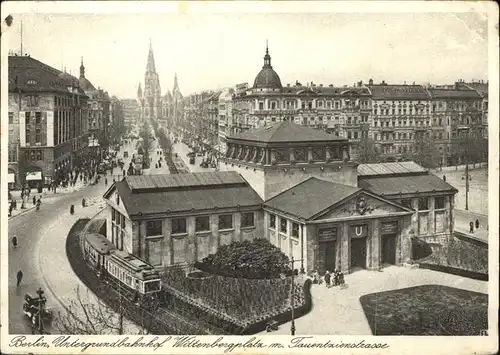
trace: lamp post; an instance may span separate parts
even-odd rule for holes
[[[292,266],[291,287],[291,316],[292,318],[291,323],[291,327],[290,331],[292,336],[295,336],[295,330],[296,332],[295,324],[294,305],[294,298],[295,294],[294,287],[294,259],[292,255],[291,262]]]

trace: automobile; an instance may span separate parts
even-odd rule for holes
[[[194,165],[195,163],[195,157],[193,156],[191,156],[189,160],[189,164]]]
[[[200,165],[200,167],[204,168],[208,168],[209,165],[207,161],[205,160],[203,160]]]
[[[123,153],[123,157],[126,158],[128,158],[129,154],[128,155],[128,151],[124,151]]]

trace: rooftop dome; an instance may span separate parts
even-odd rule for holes
[[[271,57],[269,54],[267,46],[266,47],[266,53],[264,57],[264,64],[261,70],[256,77],[254,83],[253,88],[278,89],[282,89],[281,81],[279,76],[273,69],[271,65]]]

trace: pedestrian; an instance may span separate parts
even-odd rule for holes
[[[476,229],[479,229],[480,223],[478,219],[476,219],[475,224]]]
[[[82,207],[85,208],[86,206],[86,202],[85,198],[82,198]]]
[[[105,177],[104,182],[105,186],[107,186],[108,181],[107,177]]]
[[[74,213],[74,207],[73,203],[70,207],[70,214],[73,215]]]
[[[474,222],[471,221],[469,225],[470,225],[470,233],[473,233],[474,231]]]
[[[443,175],[443,181],[446,182],[446,177],[447,176]]]
[[[14,248],[17,248],[18,242],[17,237],[15,234],[12,239],[12,243]]]
[[[17,273],[17,287],[19,287],[21,283],[23,277],[23,273],[20,269]]]
[[[330,288],[331,284],[331,275],[329,271],[327,269],[324,276],[325,283],[327,288]]]

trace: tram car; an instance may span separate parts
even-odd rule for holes
[[[99,277],[112,281],[116,281],[119,285],[141,297],[148,296],[156,296],[161,289],[161,279],[159,273],[150,265],[138,258],[124,251],[117,249],[107,238],[100,234],[92,233],[87,233],[83,239],[83,250],[85,259],[96,272]]]

